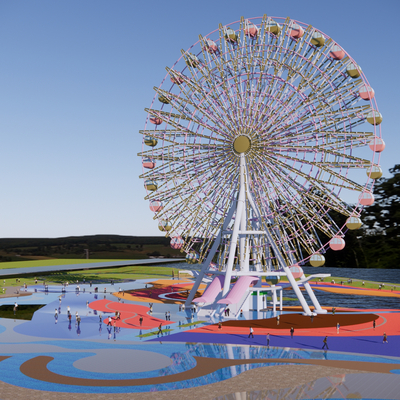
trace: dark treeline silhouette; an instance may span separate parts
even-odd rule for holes
[[[152,256],[175,257],[182,257],[182,254],[177,250],[172,249],[169,244],[171,239],[164,237],[146,237],[111,235],[94,235],[92,236],[76,236],[57,238],[10,238],[0,239],[0,261],[10,261],[27,260],[31,257],[72,258],[85,258],[88,250],[90,258],[98,259],[103,258],[108,259],[112,258],[121,259],[136,259],[147,258]]]
[[[20,247],[30,247],[53,246],[84,245],[95,244],[108,245],[112,245],[116,243],[125,244],[143,245],[147,244],[156,244],[169,245],[170,239],[163,237],[145,236],[143,237],[137,236],[105,235],[91,235],[87,236],[74,236],[58,238],[8,238],[0,239],[0,249],[8,249]]]
[[[325,255],[327,267],[370,268],[380,268],[393,269],[400,268],[400,163],[391,168],[389,171],[393,176],[389,178],[381,178],[376,181],[374,188],[374,193],[375,201],[373,205],[365,207],[361,215],[363,226],[357,230],[348,230],[345,236],[346,246],[342,251],[336,251],[328,250]],[[347,217],[331,211],[330,214],[338,226],[343,226]],[[326,242],[329,238],[324,238]]]
[[[346,246],[342,251],[333,251],[329,249],[325,255],[326,267],[369,268],[400,268],[400,163],[389,170],[393,176],[389,178],[379,178],[374,187],[375,204],[364,208],[361,218],[363,222],[361,229],[346,232],[345,236]],[[23,259],[30,256],[43,256],[59,258],[85,258],[85,249],[89,249],[90,258],[146,258],[151,256],[178,257],[185,256],[178,251],[170,248],[170,239],[165,237],[151,237],[108,235],[95,235],[89,236],[54,238],[12,238],[0,239],[0,261],[14,261]],[[331,216],[339,226],[344,226],[347,217],[335,212],[330,212]],[[330,240],[326,237],[320,237],[325,244]]]

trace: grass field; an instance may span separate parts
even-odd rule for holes
[[[100,283],[112,280],[116,282],[130,280],[160,278],[172,277],[172,270],[177,277],[178,270],[167,266],[164,267],[150,266],[134,266],[94,269],[90,270],[53,272],[48,274],[38,274],[36,277],[41,284],[44,279],[49,284],[60,284],[66,282],[72,283],[77,281],[82,282],[83,278],[87,282]],[[53,265],[84,264],[89,264],[95,262],[120,261],[119,260],[101,259],[97,260],[75,259],[52,259],[50,260],[41,260],[0,263],[0,269],[9,268],[21,268]],[[340,277],[330,277],[324,279],[324,282],[332,282],[333,279],[337,283],[343,282],[343,286],[361,287],[371,289],[378,289],[380,284],[384,284],[383,289],[390,289],[395,286],[400,286],[400,282],[396,283],[389,283],[365,281],[363,286],[362,280],[354,279],[349,283],[348,278]],[[2,286],[19,286],[25,283],[29,286],[35,285],[34,277],[21,277],[18,283],[15,279],[6,279]],[[288,282],[287,278],[282,278],[282,282]]]
[[[373,289],[378,289],[380,284],[384,284],[383,289],[389,289],[394,286],[400,287],[400,282],[397,283],[379,282],[364,281],[364,286],[362,280],[354,279],[349,284],[349,278],[339,277],[330,277],[324,279],[323,282],[330,283],[333,281],[337,284],[340,284],[340,282],[343,282],[343,287],[347,286],[364,288]],[[286,277],[281,279],[284,282],[288,282],[288,279]],[[313,280],[309,283],[314,283],[317,281]],[[321,283],[320,280],[317,280],[318,283]]]
[[[35,311],[36,311],[44,306],[45,305],[19,305],[15,314],[14,316],[14,313],[13,308],[14,310],[14,305],[4,305],[0,306],[0,318],[16,319],[21,320],[31,320]]]
[[[47,259],[45,260],[36,260],[24,261],[4,262],[0,263],[0,269],[23,268],[35,267],[46,266],[59,265],[82,264],[87,264],[99,262],[121,261],[117,259],[114,260],[110,259]]]
[[[129,280],[144,279],[156,279],[163,278],[163,279],[172,277],[172,270],[177,277],[178,273],[178,269],[174,269],[169,267],[159,267],[148,265],[150,266],[132,266],[113,268],[105,268],[89,270],[75,271],[65,271],[55,272],[44,275],[39,274],[35,277],[38,279],[38,284],[42,284],[45,279],[47,284],[61,284],[65,282],[73,283],[77,281],[82,282],[84,278],[86,282],[92,281],[93,284],[98,284],[111,281],[120,282]],[[29,287],[35,285],[34,277],[20,277],[18,283],[15,278],[3,280],[3,286],[20,286],[26,283]]]

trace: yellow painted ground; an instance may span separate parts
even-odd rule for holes
[[[334,293],[342,294],[361,295],[371,296],[384,297],[391,297],[400,298],[400,292],[398,291],[383,290],[371,289],[360,289],[345,287],[329,287],[316,285],[312,285],[313,288],[323,291]]]

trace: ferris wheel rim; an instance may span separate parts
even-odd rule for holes
[[[370,103],[374,105],[374,108],[370,108],[379,112],[375,97],[372,99],[370,99]],[[381,156],[380,152],[373,151],[373,156],[372,163],[374,163],[375,155],[377,155],[378,161],[377,159],[378,164]],[[359,207],[360,203],[358,202],[354,209],[355,210],[359,210],[353,215],[360,215],[361,211],[363,207]],[[184,54],[182,54],[180,58],[172,65],[171,71],[180,61],[184,60]],[[340,46],[350,61],[357,65],[354,59]],[[381,127],[382,126],[378,125],[379,135],[380,136],[376,135],[376,126],[374,126],[374,132],[376,137],[381,137]],[[186,52],[187,53],[197,45],[201,43],[201,39],[192,45]],[[364,83],[370,85],[364,74],[361,70],[361,76]],[[163,85],[163,84],[167,79],[170,75],[168,72],[162,81],[159,87],[159,90]],[[319,32],[327,38],[332,39],[323,32],[313,27],[314,30]],[[300,25],[306,26],[306,24],[302,22],[294,20],[289,20]],[[216,29],[202,38],[207,38],[211,35],[220,29]],[[323,251],[327,247],[329,243],[325,243],[319,250]],[[230,23],[230,24],[224,26],[227,27],[241,22],[242,20]],[[280,17],[269,17],[275,20],[285,20],[284,18]],[[157,97],[157,92],[151,104],[151,109]],[[146,120],[145,131],[150,117],[150,113]],[[255,17],[247,19],[251,21],[255,20],[260,17]],[[182,70],[182,74],[186,69],[190,66],[185,66]],[[345,225],[343,225],[339,231],[341,234]],[[367,187],[368,183],[371,178],[368,178],[368,180],[364,187]],[[305,260],[311,257],[311,255],[303,259]],[[141,148],[144,149],[144,143]],[[175,84],[172,84],[171,87],[172,88]],[[240,28],[235,31],[240,31]],[[348,168],[346,174],[347,174],[349,170]],[[200,51],[198,54],[202,53]],[[210,136],[210,141],[212,139]],[[193,181],[190,183],[193,184]]]

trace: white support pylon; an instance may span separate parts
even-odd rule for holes
[[[223,292],[222,296],[225,296],[228,292],[230,288],[231,279],[234,260],[237,245],[237,241],[240,227],[242,214],[245,210],[245,197],[246,189],[245,191],[244,172],[244,167],[245,163],[244,154],[240,154],[240,180],[239,197],[237,202],[237,206],[234,225],[233,230],[231,237],[229,252],[228,260],[226,266],[225,279],[223,288]]]
[[[285,273],[306,315],[311,315],[312,313],[297,283],[285,261],[267,226],[263,222],[261,215],[254,201],[248,185],[249,180],[246,165],[245,154],[240,154],[239,196],[237,200],[231,207],[220,231],[216,238],[212,247],[205,261],[193,287],[185,303],[187,307],[190,305],[211,262],[216,252],[224,234],[235,213],[235,220],[231,234],[228,260],[225,266],[225,278],[223,288],[222,297],[226,296],[230,289],[232,275],[233,271],[234,261],[239,239],[239,267],[241,272],[244,272],[250,276],[252,272],[249,267],[250,252],[248,235],[254,235],[265,234],[274,254]],[[306,282],[304,286],[312,301],[317,312],[321,313],[326,312],[321,307],[310,285]],[[253,231],[248,231],[247,222],[247,207],[251,208],[253,215],[257,217],[257,222],[252,222]],[[256,258],[255,268],[260,272],[262,267],[261,262],[261,255],[258,248],[255,250]],[[276,294],[273,299],[274,307],[273,307],[276,312],[277,299]],[[282,291],[280,291],[280,310],[282,310]],[[254,243],[259,244],[259,240],[254,236]]]

